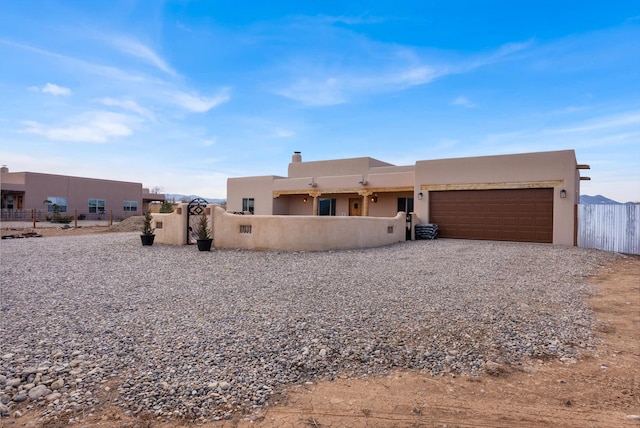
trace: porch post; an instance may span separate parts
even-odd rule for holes
[[[318,214],[318,206],[319,202],[318,199],[321,194],[321,193],[317,191],[312,191],[314,192],[309,192],[309,194],[312,198],[313,196],[313,204],[312,208],[313,212],[312,214],[313,216],[317,216]]]

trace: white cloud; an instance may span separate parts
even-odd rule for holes
[[[138,41],[129,38],[121,37],[108,38],[109,40],[116,48],[125,53],[141,59],[168,74],[174,77],[178,75],[176,71],[151,49]]]
[[[215,107],[228,101],[230,97],[227,89],[223,89],[216,96],[210,97],[189,94],[181,91],[176,91],[168,94],[175,103],[187,110],[194,112],[203,113],[208,111]]]
[[[634,129],[640,129],[640,112],[627,112],[627,113],[600,118],[596,118],[577,125],[563,128],[551,129],[546,132],[556,134],[574,133],[591,132],[613,128],[617,128],[630,126],[634,126]]]
[[[317,66],[319,54],[311,58],[291,60],[292,83],[274,91],[278,95],[295,100],[310,106],[325,106],[349,102],[351,98],[360,94],[371,94],[406,90],[412,87],[428,84],[442,77],[453,74],[470,73],[481,67],[505,60],[514,54],[528,48],[533,42],[527,42],[505,44],[494,51],[475,58],[451,60],[446,58],[446,54],[442,53],[439,58],[430,53],[404,47],[365,43],[365,48],[359,47],[360,52],[365,52],[365,57],[360,59],[353,68],[343,64],[333,65],[324,74]],[[466,103],[464,107],[476,107],[471,103]],[[327,53],[326,57],[331,59],[331,54]]]
[[[458,96],[457,98],[450,102],[450,105],[466,107],[467,108],[473,108],[477,106],[477,105],[473,103],[465,97],[463,96]]]
[[[132,100],[128,99],[116,99],[108,97],[94,100],[106,106],[115,107],[119,107],[125,110],[133,112],[152,121],[155,121],[155,116],[153,112],[141,106],[136,102]]]
[[[274,137],[279,138],[286,138],[294,136],[296,134],[293,131],[281,128],[276,128],[274,131]]]
[[[51,83],[48,83],[42,87],[34,86],[27,88],[29,91],[36,92],[47,93],[56,96],[67,96],[71,95],[71,90],[68,88],[59,86]]]
[[[278,95],[298,101],[309,106],[324,106],[341,104],[347,100],[343,95],[343,89],[340,81],[337,78],[331,77],[321,80],[317,80],[306,78],[301,79],[289,87],[276,91]]]
[[[71,124],[64,126],[49,126],[33,121],[23,121],[22,124],[26,126],[22,133],[38,135],[48,139],[58,141],[73,142],[104,143],[112,139],[129,136],[139,121],[139,119],[127,115],[103,111],[97,111],[84,114],[74,119]]]

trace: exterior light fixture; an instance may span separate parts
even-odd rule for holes
[[[371,202],[373,203],[377,203],[378,199],[378,196],[375,194],[373,194],[370,199]]]
[[[421,192],[419,193],[418,194],[418,199],[421,200],[423,199],[423,193]]]
[[[307,203],[308,202],[308,198],[306,197],[303,198],[303,203]]]
[[[560,198],[564,198],[563,199],[567,197],[567,193],[565,189],[562,189],[560,192]]]

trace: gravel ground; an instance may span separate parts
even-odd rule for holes
[[[41,409],[44,415],[92,413],[107,404],[121,406],[128,412],[175,418],[214,420],[228,418],[238,411],[254,415],[286,385],[347,376],[381,375],[395,368],[418,370],[436,375],[446,373],[475,375],[525,363],[528,358],[559,359],[569,363],[597,345],[591,330],[595,320],[584,299],[591,292],[585,277],[618,256],[600,251],[550,245],[456,240],[415,241],[374,249],[311,253],[227,250],[200,253],[194,246],[141,246],[137,232],[1,241],[0,282],[0,413],[6,414],[21,406]]]

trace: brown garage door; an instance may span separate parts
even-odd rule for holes
[[[553,188],[541,189],[504,189],[482,190],[440,191],[429,192],[430,222],[439,225],[439,237],[450,238],[552,243],[553,234]]]

